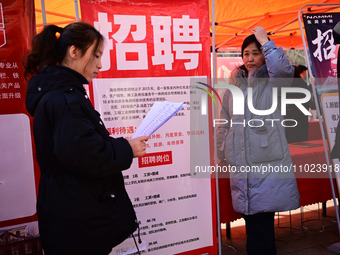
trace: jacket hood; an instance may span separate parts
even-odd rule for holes
[[[88,81],[82,75],[75,71],[67,67],[63,66],[50,66],[41,70],[37,75],[32,77],[29,81],[26,96],[26,107],[30,115],[34,116],[35,109],[41,99],[47,92],[63,88],[68,89],[72,87],[84,91],[83,84],[88,84]]]

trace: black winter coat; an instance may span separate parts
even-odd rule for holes
[[[130,200],[124,186],[124,181],[121,171],[129,168],[132,162],[133,156],[132,149],[127,140],[123,138],[114,139],[110,137],[98,113],[93,107],[82,85],[89,83],[82,75],[64,66],[52,66],[43,69],[39,74],[31,78],[28,85],[26,100],[26,105],[29,113],[34,116],[33,127],[37,158],[41,173],[37,205],[39,228],[43,247],[48,254],[95,254],[100,250],[111,248],[120,243],[135,231],[137,227],[136,216]]]
[[[308,141],[308,116],[304,115],[301,111],[297,106],[292,104],[288,104],[286,108],[286,112],[285,119],[288,120],[284,123],[288,126],[294,126],[296,123],[287,119],[292,119],[297,121],[297,125],[294,127],[286,127],[285,132],[286,138],[288,143],[297,142]],[[295,68],[295,72],[293,82],[291,87],[296,88],[303,88],[309,90],[307,83],[301,78],[298,72],[298,68]],[[290,99],[298,99],[302,97],[302,95],[298,93],[288,93],[287,98]],[[311,100],[302,105],[308,110],[311,105]]]

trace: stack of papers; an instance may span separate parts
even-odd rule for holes
[[[132,138],[136,138],[144,135],[149,137],[166,122],[185,106],[186,105],[182,102],[172,102],[165,101],[161,102],[155,102],[154,104],[140,125],[135,133]]]

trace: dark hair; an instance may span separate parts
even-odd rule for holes
[[[251,35],[245,38],[241,47],[242,56],[243,58],[243,53],[245,48],[249,46],[251,43],[255,43],[257,48],[258,48],[259,51],[261,51],[261,45],[256,38],[254,34]]]
[[[303,72],[308,70],[306,66],[304,65],[299,65],[297,66],[299,73],[300,74]]]
[[[63,28],[53,25],[46,26],[43,31],[34,37],[32,43],[32,49],[27,57],[25,65],[25,70],[24,74],[26,78],[31,75],[37,74],[39,70],[47,66],[55,65],[61,63],[65,57],[68,48],[73,45],[81,50],[81,54],[84,55],[89,47],[96,41],[95,51],[103,40],[103,37],[94,27],[87,23],[83,22],[74,22]],[[59,38],[57,35],[59,33]]]

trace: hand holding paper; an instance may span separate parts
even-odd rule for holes
[[[129,140],[129,142],[133,152],[133,157],[140,157],[146,154],[146,143],[145,143],[148,139],[148,137],[146,136],[143,136]]]
[[[136,132],[133,136],[132,138],[140,137],[141,136],[145,136],[149,137],[159,128],[179,111],[186,105],[182,102],[170,102],[165,101],[161,102],[155,102],[154,104],[138,128]]]

